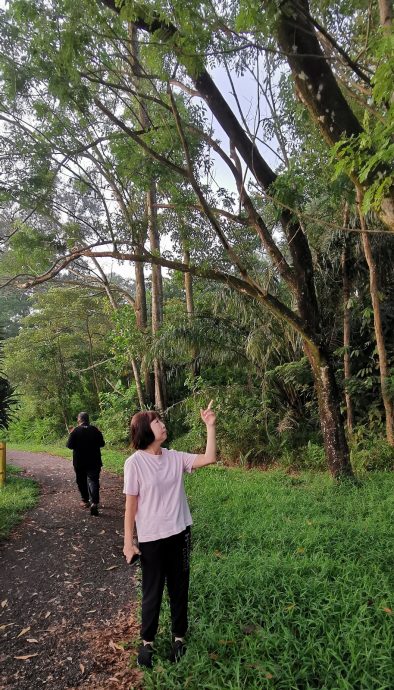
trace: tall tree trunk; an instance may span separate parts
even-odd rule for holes
[[[341,396],[336,383],[333,367],[328,355],[318,348],[312,346],[308,343],[304,343],[304,350],[308,358],[313,372],[318,402],[320,422],[328,466],[330,472],[334,478],[349,477],[353,476],[349,455],[349,451],[344,429],[343,421],[340,409]]]
[[[382,397],[385,411],[386,431],[387,442],[394,447],[394,407],[393,402],[388,391],[389,369],[386,348],[384,338],[381,316],[378,279],[376,264],[374,259],[364,216],[362,212],[362,194],[357,190],[357,200],[358,210],[362,232],[361,235],[364,252],[369,271],[371,300],[373,309],[375,334],[379,363]]]
[[[145,401],[143,389],[141,379],[140,372],[136,360],[132,357],[131,363],[134,377],[136,385],[137,393],[139,401],[139,405],[141,410],[145,407]]]
[[[152,265],[152,300],[151,319],[153,336],[157,334],[163,322],[163,291],[161,267],[157,265]],[[148,225],[148,234],[151,253],[160,254],[160,240],[157,223],[156,192],[156,182],[152,179],[150,183],[150,187],[146,195],[146,210]],[[155,406],[160,412],[164,412],[166,405],[166,387],[164,367],[161,360],[157,359],[154,362],[154,394]],[[139,60],[138,29],[133,23],[129,22],[129,35],[132,57],[132,80],[137,89],[140,89],[143,74]],[[150,126],[149,116],[145,102],[140,99],[139,104],[139,118],[141,126],[148,130]],[[149,385],[149,371],[145,382]]]
[[[343,335],[344,357],[344,384],[347,419],[347,427],[350,434],[352,433],[354,424],[353,405],[352,399],[348,387],[348,383],[351,377],[350,345],[351,337],[351,326],[349,302],[350,296],[350,287],[349,268],[350,258],[349,237],[344,233],[344,244],[341,258],[343,297]],[[349,212],[347,203],[346,202],[344,213],[344,227],[348,227]]]
[[[193,281],[191,273],[184,273],[184,281],[187,315],[191,322],[194,316]],[[197,346],[192,346],[192,370],[193,376],[198,376],[200,372],[199,351]],[[183,261],[186,265],[190,266],[190,253],[184,242]]]
[[[153,336],[157,335],[161,327],[163,320],[163,287],[161,269],[160,265],[152,265],[152,332]],[[157,223],[156,194],[156,183],[152,181],[147,195],[146,202],[148,221],[148,232],[150,244],[150,251],[154,254],[160,253],[160,240]],[[166,390],[165,373],[163,363],[160,359],[154,359],[154,366],[155,388],[155,405],[156,409],[163,413],[166,407]]]
[[[136,285],[135,302],[136,326],[141,331],[146,331],[147,327],[147,312],[146,291],[144,271],[144,265],[140,262],[134,262],[135,272],[135,281]]]
[[[384,30],[389,30],[391,26],[392,22],[393,12],[393,4],[391,0],[379,0],[379,7],[380,23]]]

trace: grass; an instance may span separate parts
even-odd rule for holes
[[[387,473],[368,474],[360,485],[346,483],[335,485],[326,474],[303,474],[293,477],[281,471],[263,473],[217,467],[199,471],[185,480],[194,522],[188,654],[175,666],[165,660],[168,649],[170,619],[168,603],[164,602],[156,645],[157,651],[155,668],[144,673],[146,690],[308,690],[388,690],[392,688],[392,561],[393,474]],[[103,456],[106,468],[121,472],[127,452],[105,450]]]
[[[4,487],[0,489],[0,539],[5,538],[10,532],[13,526],[21,520],[25,511],[34,506],[38,500],[38,486],[34,481],[19,476],[20,469],[7,464],[7,478]]]
[[[168,604],[164,608],[160,633],[157,640],[158,660],[153,671],[144,673],[147,690],[228,690],[273,688],[291,690],[387,690],[392,687],[392,617],[390,613],[390,576],[393,571],[390,556],[393,476],[388,474],[370,476],[358,487],[348,484],[335,487],[326,475],[304,475],[294,479],[281,472],[263,473],[216,468],[202,471],[186,481],[194,520],[189,645],[187,656],[175,667],[165,661],[170,627]]]

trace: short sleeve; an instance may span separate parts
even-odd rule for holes
[[[132,457],[131,457],[126,460],[124,468],[124,487],[123,494],[137,496],[139,495],[139,483],[138,479],[137,466]]]
[[[197,456],[197,454],[188,453],[186,452],[174,451],[176,454],[181,460],[183,467],[183,472],[186,473],[191,473],[193,468],[192,467],[195,460]]]

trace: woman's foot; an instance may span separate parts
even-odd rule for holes
[[[187,647],[185,642],[183,638],[173,638],[172,647],[169,658],[170,662],[177,663],[186,652]]]
[[[87,508],[91,507],[90,506],[90,504],[89,500],[81,500],[80,505],[80,507]]]
[[[140,646],[137,658],[137,665],[142,667],[151,668],[153,667],[153,663],[152,659],[154,651],[151,643],[147,643]]]

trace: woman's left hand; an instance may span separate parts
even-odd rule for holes
[[[207,426],[214,426],[216,422],[216,416],[215,412],[210,408],[213,404],[213,400],[212,399],[205,410],[200,409],[200,414],[203,421],[206,425]]]

